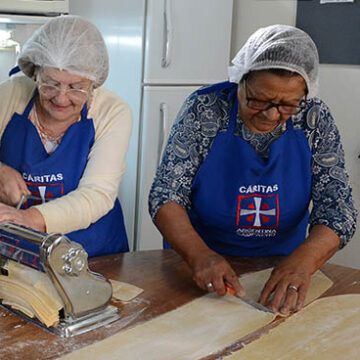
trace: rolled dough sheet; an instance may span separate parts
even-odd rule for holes
[[[179,359],[184,360],[197,359],[219,351],[241,338],[271,322],[276,315],[270,313],[259,311],[235,297],[228,295],[221,297],[215,294],[208,294],[176,309],[126,331],[114,335],[106,339],[65,356],[61,359],[100,359],[109,360],[113,359],[132,360],[175,360]],[[248,274],[241,279],[249,295],[257,297],[268,277],[270,270],[266,272]],[[247,289],[247,285],[252,283],[251,278],[256,278],[256,286]],[[316,286],[315,280],[311,286]]]
[[[136,327],[118,334],[66,356],[64,359],[95,359],[150,360],[198,359],[206,355],[222,349],[226,345],[230,344],[238,339],[272,321],[275,315],[257,310],[235,297],[228,295],[221,298],[215,294],[208,294],[174,310]]]
[[[140,288],[131,284],[126,283],[110,279],[109,281],[111,282],[113,288],[113,292],[112,297],[118,300],[124,301],[126,302],[131,300],[144,291]]]
[[[258,339],[223,360],[256,360],[260,359],[265,360],[305,360],[312,359],[321,360],[360,359],[360,294],[350,294],[330,297],[317,300],[301,311],[295,314],[276,327],[267,334]]]

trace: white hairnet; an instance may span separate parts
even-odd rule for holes
[[[107,77],[109,69],[109,62],[108,55],[105,43],[101,34],[94,24],[78,16],[67,15],[57,17],[50,20],[40,27],[24,45],[23,49],[18,58],[18,64],[20,68],[28,77],[33,78],[35,66],[44,67],[49,67],[67,71],[87,78],[93,81],[95,87],[101,86],[105,81]]]
[[[317,49],[315,44],[308,34],[297,28],[286,25],[274,25],[261,28],[251,35],[245,44],[240,50],[232,61],[233,65],[228,68],[229,81],[239,83],[243,76],[251,71],[258,70],[264,70],[274,68],[283,69],[295,72],[301,75],[305,80],[308,90],[308,94],[311,98],[317,94],[319,85],[318,75],[319,59]]]

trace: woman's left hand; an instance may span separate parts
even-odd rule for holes
[[[298,247],[293,253],[286,258],[274,269],[261,294],[259,302],[263,305],[268,306],[272,311],[286,314],[293,310],[298,311],[303,308],[307,292],[309,287],[312,274],[316,271],[339,249],[340,239],[336,233],[331,229],[324,225],[315,225],[310,231],[309,235],[305,242]]]
[[[4,222],[6,221],[21,225],[37,230],[42,231],[46,231],[45,223],[44,219],[41,213],[35,208],[30,208],[25,210],[17,209],[13,207],[0,203],[0,222]]]
[[[303,261],[297,261],[293,258],[289,257],[283,261],[274,269],[261,294],[260,303],[270,308],[274,312],[279,312],[283,314],[287,314],[292,310],[298,311],[302,309],[309,286],[312,274],[309,270],[309,266]]]

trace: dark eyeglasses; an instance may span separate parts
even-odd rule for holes
[[[244,80],[245,97],[246,95],[247,105],[248,107],[255,110],[264,111],[268,110],[273,107],[277,109],[280,114],[285,115],[293,115],[297,114],[301,111],[306,107],[306,97],[300,101],[299,105],[295,106],[296,105],[280,104],[276,104],[272,102],[268,101],[261,100],[254,98],[249,97],[247,91],[246,83]]]

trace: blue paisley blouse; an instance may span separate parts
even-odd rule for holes
[[[172,201],[181,205],[186,209],[191,208],[191,186],[196,173],[207,155],[218,132],[227,130],[229,120],[231,104],[225,92],[219,95],[215,92],[204,94],[193,93],[187,99],[180,110],[170,133],[169,139],[149,195],[149,210],[153,220],[161,206],[168,202]],[[347,244],[355,232],[357,211],[354,206],[349,181],[344,162],[344,154],[339,132],[327,105],[319,98],[307,99],[306,108],[298,114],[293,116],[294,129],[302,129],[307,139],[312,153],[312,208],[309,222],[310,227],[319,224],[326,225],[337,233],[341,240],[340,249]],[[260,134],[253,133],[246,127],[238,115],[235,130],[235,134],[246,140],[260,156],[267,158],[271,143],[280,137],[285,130],[286,124],[281,125],[270,133]]]

